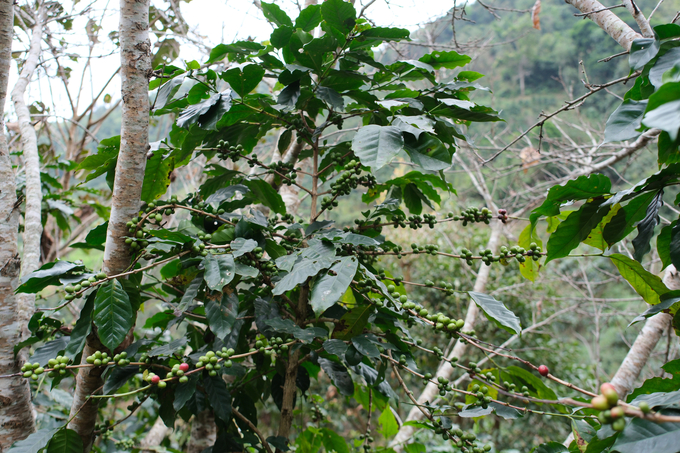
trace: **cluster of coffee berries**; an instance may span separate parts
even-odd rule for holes
[[[512,383],[508,381],[504,381],[503,386],[505,389],[512,393],[516,393],[516,384]],[[530,394],[527,387],[523,386],[521,389],[521,394],[526,397],[530,397]]]
[[[129,438],[124,439],[116,441],[115,444],[117,449],[125,451],[133,450],[134,449],[136,444],[134,440]]]
[[[474,373],[475,374],[483,379],[485,379],[491,382],[495,382],[496,378],[496,377],[492,372],[488,372],[484,375],[483,372],[476,362],[472,361],[471,361],[469,362],[468,363],[468,367],[470,371],[470,373]]]
[[[217,143],[218,153],[218,157],[224,160],[230,160],[235,161],[239,160],[242,156],[243,146],[239,144],[234,146],[230,145],[228,141],[221,140]]]
[[[147,219],[152,221],[154,220],[159,223],[163,220],[163,213],[166,215],[171,215],[175,213],[175,209],[168,207],[163,210],[157,210],[156,213],[148,216]],[[156,210],[157,206],[155,203],[151,202],[147,204],[147,205],[144,211],[147,213],[151,213],[152,211]],[[172,196],[170,203],[174,204],[178,202],[176,196]]]
[[[157,385],[159,389],[163,389],[167,386],[167,382],[162,380],[158,375],[152,372],[149,372],[145,374],[144,380],[152,385]],[[184,383],[185,382],[188,382],[188,377],[184,376],[180,378],[180,382],[184,382],[181,379],[185,379]]]
[[[48,372],[48,377],[52,378],[57,376],[57,374],[61,375],[65,375],[67,373],[66,368],[70,360],[69,358],[64,356],[58,355],[57,357],[48,361],[48,367],[53,369]]]
[[[484,385],[480,386],[479,384],[474,384],[470,390],[474,397],[478,399],[477,403],[484,408],[488,408],[488,404],[492,402],[492,398],[488,394],[489,388]]]
[[[374,442],[375,440],[373,436],[371,435],[371,431],[368,427],[365,433],[358,436],[360,440],[364,440],[365,441],[362,448],[366,451],[370,451],[372,447],[371,446],[370,444]]]
[[[23,377],[27,378],[31,378],[33,380],[38,380],[39,376],[43,374],[45,370],[38,362],[32,364],[28,363],[24,364],[21,368],[22,374],[23,372]]]
[[[216,376],[218,371],[223,367],[228,368],[232,367],[232,361],[228,359],[236,352],[231,348],[224,347],[218,351],[207,351],[204,355],[199,357],[199,360],[196,365],[197,368],[205,367],[206,370],[210,376]],[[225,359],[222,363],[220,359]]]
[[[189,363],[181,363],[179,364],[175,364],[171,369],[166,375],[166,379],[171,379],[175,377],[179,377],[181,382],[183,382],[181,379],[185,378],[184,382],[188,379],[185,375],[186,372],[189,371]],[[163,388],[164,386],[160,387]]]
[[[442,313],[437,313],[435,314],[429,314],[424,316],[425,318],[434,323],[434,328],[440,331],[457,332],[464,326],[465,322],[463,319],[459,319],[455,320],[450,318]],[[422,310],[418,313],[422,312]]]
[[[418,215],[412,215],[407,218],[410,229],[417,229],[422,228],[427,224],[432,230],[437,222],[436,217],[433,215],[427,213],[422,216]]]
[[[281,175],[283,180],[282,179],[282,183],[286,185],[291,185],[295,181],[297,177],[297,173],[294,167],[294,163],[286,163],[282,161],[278,161],[273,163],[269,165],[267,173]]]
[[[448,392],[453,391],[454,387],[452,383],[450,383],[449,379],[443,376],[438,376],[437,379],[437,384],[439,391],[439,395],[443,397]]]
[[[493,215],[489,209],[485,207],[480,209],[475,207],[469,207],[461,212],[460,215],[453,215],[453,213],[449,213],[448,216],[450,218],[454,221],[461,221],[464,227],[468,225],[468,223],[484,223],[488,225],[493,217]]]
[[[508,218],[508,214],[506,209],[499,209],[497,218],[502,221],[503,224],[507,223]]]
[[[95,366],[106,366],[110,363],[111,359],[106,352],[97,351],[91,355],[86,358],[86,362]]]
[[[600,411],[598,419],[602,425],[611,424],[612,429],[616,431],[623,431],[626,425],[625,418],[625,411],[621,406],[617,406],[619,399],[618,395],[613,385],[609,383],[605,383],[600,386],[601,394],[593,398],[591,401],[593,408]]]
[[[439,246],[432,244],[427,244],[423,246],[419,246],[418,244],[412,242],[411,247],[414,253],[425,253],[433,255],[436,255],[439,250]]]
[[[68,285],[63,289],[67,293],[64,298],[66,300],[71,300],[75,299],[77,293],[86,288],[99,281],[107,278],[107,274],[103,272],[99,272],[99,273],[86,279],[84,279],[78,283],[74,285]]]

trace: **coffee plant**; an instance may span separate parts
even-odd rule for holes
[[[294,21],[274,3],[260,3],[274,30],[268,42],[241,41],[216,46],[205,63],[189,62],[185,68],[163,64],[155,69],[151,83],[152,116],[175,115],[171,132],[149,151],[139,214],[129,219],[126,243],[135,258],[127,271],[113,276],[64,259],[49,263],[23,281],[17,292],[37,293],[56,285],[62,302],[41,308],[29,323],[32,336],[17,348],[35,346],[35,352],[21,373],[33,386],[72,387],[76,370],[83,367],[100,368],[105,384],[88,398],[119,408],[97,422],[97,451],[134,450],[132,415],[153,405],[168,428],[208,410],[214,417],[218,439],[207,451],[317,452],[392,451],[389,442],[399,429],[391,408],[415,404],[420,385],[435,384],[440,398],[418,406],[425,419],[410,423],[443,438],[454,452],[480,453],[502,448],[488,444],[483,433],[461,430],[456,419],[495,415],[505,419],[544,415],[571,420],[577,438],[570,448],[554,442],[536,447],[535,452],[672,451],[645,447],[678,430],[680,361],[665,364],[671,379],[652,378],[622,401],[609,383],[597,391],[579,388],[548,369],[486,343],[465,326],[465,313],[433,311],[427,300],[413,300],[409,286],[426,286],[448,296],[460,291],[447,281],[412,282],[386,272],[385,260],[411,255],[440,256],[491,266],[518,266],[530,280],[552,259],[586,256],[572,253],[582,242],[600,250],[651,306],[637,321],[664,310],[676,315],[680,296],[640,264],[653,237],[665,191],[680,183],[679,118],[666,113],[680,104],[680,58],[677,52],[679,25],[657,27],[657,38],[637,45],[630,58],[635,83],[607,125],[607,141],[632,139],[649,128],[661,128],[658,172],[627,190],[613,194],[610,180],[602,174],[585,175],[550,190],[544,203],[533,211],[519,244],[504,244],[496,255],[490,250],[441,250],[437,244],[400,245],[389,240],[394,229],[435,229],[447,221],[467,229],[511,221],[507,211],[472,206],[457,214],[437,212],[443,196],[456,191],[443,175],[471,123],[500,121],[497,112],[472,101],[481,74],[464,70],[443,83],[436,72],[463,67],[472,59],[453,51],[434,51],[418,59],[384,65],[375,58],[376,48],[386,42],[410,39],[406,29],[373,27],[348,2],[329,0],[303,9]],[[359,437],[351,440],[336,432],[327,401],[311,392],[312,381],[330,380],[342,399],[360,401],[368,421]],[[63,426],[39,431],[12,447],[11,452],[81,452],[84,443],[64,422]],[[113,137],[77,166],[89,181],[103,175],[112,182],[121,139]],[[514,335],[522,332],[518,317],[499,299],[470,290],[470,296],[494,325]],[[203,161],[206,178],[197,192],[165,196],[173,169]],[[658,234],[657,247],[664,264],[680,266],[680,227],[677,219]],[[487,368],[465,359],[448,358],[442,346],[455,338],[497,358]],[[423,365],[425,356],[447,361],[470,382],[461,388]],[[102,249],[107,223],[93,229],[79,248]],[[271,402],[279,409],[273,431],[258,424],[258,413]],[[634,258],[607,251],[636,230]],[[72,328],[63,324],[58,313],[70,305],[79,305],[79,318]],[[139,312],[152,300],[164,308],[136,327]],[[332,216],[343,203],[352,203],[353,222],[342,222]],[[554,226],[544,247],[536,225],[546,217]],[[299,207],[285,205],[282,190],[303,194]],[[394,160],[412,169],[399,177],[387,169]],[[85,354],[87,337],[99,339],[102,349]],[[410,453],[426,451],[421,443],[400,446]],[[371,424],[371,413],[380,411],[380,433]],[[267,149],[265,138],[276,136],[275,149]],[[563,204],[578,202],[576,210],[563,211]]]

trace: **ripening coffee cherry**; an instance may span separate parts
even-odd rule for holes
[[[608,409],[609,408],[609,404],[605,396],[601,395],[597,395],[599,396],[594,397],[591,401],[592,406],[597,410],[603,411]]]
[[[649,405],[646,401],[641,401],[638,405],[639,410],[645,414],[649,413],[651,410],[650,406]]]
[[[155,375],[153,377],[152,375],[150,382],[152,383],[150,384],[157,385],[160,381],[160,376],[156,375]]]
[[[187,372],[189,369],[189,364],[185,363],[183,363],[179,365],[179,370],[184,371],[182,372]]]
[[[614,386],[609,383],[602,384],[600,389],[602,394],[606,399],[609,405],[612,406],[617,405],[619,398]]]
[[[548,376],[549,372],[549,368],[548,367],[544,365],[540,365],[538,368],[538,371],[540,375],[545,377]]]

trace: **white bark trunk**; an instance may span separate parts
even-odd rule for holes
[[[404,446],[412,437],[416,429],[414,426],[403,425],[397,434],[391,445],[396,452],[401,452]],[[476,292],[484,292],[488,281],[491,266],[480,263],[480,268],[477,275],[473,289]],[[469,330],[473,330],[480,310],[476,303],[472,300],[470,300],[464,326],[461,330],[465,331]],[[499,222],[494,222],[486,248],[490,249],[494,254],[498,248],[503,225]],[[432,402],[437,398],[439,390],[437,386],[431,382],[429,382],[417,400],[419,404],[425,404],[428,402]],[[439,376],[450,378],[453,373],[454,369],[448,361],[444,361],[440,366],[433,380],[436,381]],[[454,357],[461,358],[467,349],[467,344],[457,341],[452,351],[448,356],[449,360]],[[415,405],[410,411],[405,421],[421,420],[424,416],[421,410]]]
[[[23,354],[15,360],[13,347],[22,340],[22,318],[14,292],[19,278],[19,261],[17,256],[19,213],[15,207],[16,199],[16,184],[5,133],[4,108],[6,102],[13,33],[13,0],[0,0],[0,7],[0,375],[18,373],[23,363]],[[26,379],[20,377],[0,379],[0,452],[6,451],[13,443],[30,435],[34,430],[30,388]]]
[[[130,252],[124,241],[127,234],[126,222],[138,214],[147,153],[149,148],[148,138],[149,116],[148,82],[151,70],[150,45],[148,32],[149,24],[149,0],[120,0],[120,23],[122,104],[121,144],[115,174],[111,210],[105,247],[103,269],[107,274],[116,274],[125,270],[130,262]],[[88,400],[88,396],[99,389],[103,383],[100,370],[89,368],[81,368],[78,375],[69,428],[74,430],[83,438],[84,451],[88,452],[92,448],[94,427],[97,420],[98,406],[96,400]],[[95,350],[103,349],[96,335],[91,334],[82,356],[83,360]]]
[[[35,18],[29,49],[18,79],[12,91],[11,95],[20,128],[25,178],[25,205],[23,243],[20,277],[23,278],[40,267],[42,227],[41,209],[42,203],[42,192],[40,176],[40,161],[37,142],[37,136],[34,128],[31,123],[30,113],[25,101],[25,95],[27,87],[34,74],[39,62],[44,23],[46,18],[44,5],[40,2]],[[35,294],[19,294],[17,298],[22,324],[25,326],[35,310]]]
[[[214,445],[217,437],[217,429],[213,413],[210,409],[206,409],[195,416],[192,421],[190,438],[187,447],[187,453],[200,453],[205,449]]]
[[[166,436],[171,430],[164,424],[163,420],[159,417],[143,439],[140,443],[140,448],[142,452],[149,451],[156,451],[155,447],[160,446],[160,444]]]
[[[649,38],[653,38],[654,34],[653,30],[648,21],[637,5],[634,0],[623,0],[623,4],[635,20],[643,36]]]
[[[636,32],[617,16],[609,10],[604,10],[605,6],[598,1],[594,0],[564,0],[585,14],[593,11],[601,11],[596,13],[590,14],[587,17],[591,19],[611,37],[615,40],[628,52],[633,41],[643,36]]]

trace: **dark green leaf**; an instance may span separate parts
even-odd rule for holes
[[[620,453],[639,453],[643,452],[666,453],[677,453],[680,442],[680,424],[676,423],[657,423],[638,418],[634,418],[628,422],[624,431],[619,434],[615,443],[611,449]]]
[[[228,53],[245,54],[255,53],[265,48],[264,46],[254,41],[239,41],[228,45],[220,44],[211,50],[208,62],[206,63],[211,63],[222,60]]]
[[[116,278],[101,285],[97,291],[94,303],[93,320],[98,329],[98,335],[103,345],[113,351],[124,339],[134,324],[136,314],[132,309],[129,297],[122,285]]]
[[[277,99],[277,103],[281,105],[287,106],[294,107],[301,93],[299,80],[287,86],[282,90]]]
[[[71,333],[70,339],[65,351],[64,355],[72,360],[82,351],[86,343],[87,337],[91,332],[92,326],[92,314],[96,293],[92,292],[88,297],[80,312],[80,316],[77,321]]]
[[[260,65],[250,64],[242,68],[237,67],[228,70],[221,75],[221,78],[227,82],[236,93],[243,97],[255,89],[262,79],[264,75],[264,70]]]
[[[373,171],[375,171],[387,164],[404,148],[404,140],[399,129],[393,126],[387,126],[370,125],[360,128],[354,138],[352,144],[352,148],[363,165],[371,167]]]
[[[340,393],[346,396],[352,396],[354,393],[354,384],[351,376],[347,370],[342,364],[328,360],[329,359],[319,358],[319,364],[324,371],[329,377],[333,383],[338,389]]]
[[[300,254],[300,258],[290,270],[290,272],[286,275],[277,283],[272,292],[275,295],[280,295],[304,283],[308,278],[316,275],[323,269],[330,267],[333,263],[335,255],[335,247],[319,242],[312,246],[306,249]]]
[[[280,318],[278,306],[275,302],[268,302],[262,299],[258,298],[254,301],[255,313],[255,322],[258,329],[266,338],[270,338],[274,333],[274,329],[266,322],[272,319]]]
[[[321,6],[321,14],[325,22],[333,28],[346,35],[353,29],[356,21],[356,11],[353,5],[343,0],[325,0]]]
[[[629,64],[632,70],[636,70],[640,69],[644,66],[656,56],[660,48],[660,42],[655,38],[641,38],[633,41],[630,49]]]
[[[222,291],[223,288],[233,280],[235,273],[235,265],[233,255],[218,255],[208,254],[203,260],[202,262],[205,269],[204,279],[208,287],[209,288],[214,291]]]
[[[238,311],[238,298],[234,292],[229,294],[224,293],[220,301],[208,299],[205,304],[205,312],[211,331],[220,339],[226,338],[231,332],[235,322]]]
[[[358,267],[358,262],[356,258],[352,257],[342,257],[340,261],[332,266],[329,271],[315,282],[311,294],[310,303],[317,317],[338,300],[345,293],[355,274]]]
[[[279,6],[274,3],[261,2],[262,11],[265,17],[265,18],[279,27],[284,26],[292,27],[293,25],[292,20],[288,16]]]
[[[26,439],[15,442],[10,449],[7,450],[7,453],[37,453],[46,446],[58,430],[59,429],[41,429],[29,435]]]
[[[199,117],[198,124],[200,128],[207,130],[217,130],[217,126],[220,122],[226,113],[230,111],[232,104],[232,97],[230,92],[220,93],[220,99],[214,104],[210,108],[207,112]]]
[[[605,132],[605,143],[633,139],[641,134],[637,130],[640,126],[647,104],[647,100],[639,101],[627,99],[613,112],[606,123]]]
[[[374,312],[370,305],[365,306],[356,306],[343,315],[339,323],[333,333],[333,338],[344,340],[349,340],[356,335],[362,332],[366,325],[370,316]]]
[[[147,352],[148,355],[152,357],[159,356],[167,356],[175,354],[178,350],[182,349],[186,345],[188,341],[187,337],[180,337],[168,343],[154,348]]]
[[[452,159],[453,153],[447,149],[441,141],[433,135],[426,133],[420,133],[418,139],[411,137],[411,134],[407,134],[404,140],[405,144],[405,149],[413,162],[428,171],[436,171],[443,170],[450,167]]]
[[[295,22],[295,28],[304,30],[305,32],[309,32],[319,25],[322,19],[321,12],[321,5],[309,5],[301,11],[298,17]]]
[[[329,105],[335,110],[344,110],[344,101],[342,96],[336,91],[332,88],[321,86],[317,90],[317,94],[320,99],[324,101]]]
[[[675,269],[680,269],[680,250],[680,227],[678,226],[679,222],[675,221],[671,226],[669,246],[668,252],[670,257],[671,263],[677,268]]]
[[[634,249],[634,258],[639,262],[641,262],[645,254],[651,250],[650,242],[656,226],[659,222],[659,210],[663,204],[663,191],[659,191],[649,205],[648,205],[644,219],[637,225],[638,234],[632,242]]]
[[[656,192],[646,192],[629,201],[627,205],[620,209],[606,226],[603,230],[603,238],[610,246],[626,237],[634,228],[637,223],[645,217],[648,206],[656,196]]]
[[[672,263],[671,254],[670,250],[672,246],[676,250],[680,250],[680,243],[676,243],[680,239],[680,235],[676,236],[676,242],[671,246],[671,237],[673,228],[679,223],[675,220],[669,225],[662,228],[657,238],[657,252],[662,263],[662,269],[664,269]]]
[[[585,240],[593,229],[598,225],[608,212],[610,208],[609,206],[601,207],[601,202],[594,201],[586,203],[577,211],[572,211],[564,221],[560,223],[556,230],[551,235],[547,244],[547,253],[546,264],[551,260],[568,256],[571,251],[578,247],[581,241]]]
[[[213,409],[216,416],[224,422],[228,422],[231,417],[231,396],[222,378],[218,376],[204,378],[203,385],[207,393],[210,404]]]
[[[278,214],[286,214],[286,209],[285,204],[282,199],[280,194],[272,188],[272,186],[262,179],[256,179],[244,181],[244,185],[246,185],[252,194],[259,202],[268,207]]]
[[[611,183],[608,177],[600,174],[595,174],[587,176],[581,176],[574,180],[569,181],[563,185],[554,186],[549,190],[548,195],[544,203],[539,207],[533,210],[531,216],[532,223],[535,223],[538,218],[542,216],[557,216],[560,212],[560,206],[564,203],[569,201],[584,200],[601,196],[608,195],[611,189]]]
[[[169,177],[174,167],[174,157],[164,158],[162,150],[157,150],[147,160],[142,189],[141,197],[142,201],[149,203],[156,200],[165,193],[170,183]]]
[[[341,358],[343,357],[348,348],[348,346],[344,341],[335,339],[327,340],[323,343],[324,350],[331,354],[333,354]]]
[[[83,453],[83,443],[79,434],[71,429],[63,428],[56,432],[50,441],[47,453]]]
[[[380,353],[376,345],[377,339],[373,335],[367,334],[363,334],[353,337],[351,340],[356,349],[364,355],[372,358],[376,358],[380,357]]]
[[[568,453],[569,449],[559,442],[549,442],[537,446],[532,449],[530,453]]]
[[[175,411],[180,411],[184,406],[194,395],[196,390],[197,380],[194,376],[190,376],[188,382],[178,384],[175,390],[174,396],[173,407]]]
[[[655,315],[665,310],[668,310],[680,301],[680,291],[670,291],[660,296],[660,303],[651,306],[644,312],[632,320],[629,326],[637,322],[642,321]]]
[[[488,319],[492,320],[497,325],[510,333],[521,334],[521,327],[519,318],[511,311],[507,309],[503,303],[488,295],[479,292],[469,291],[469,294],[475,302],[484,312]]]
[[[620,254],[612,254],[609,257],[622,275],[639,295],[650,305],[657,305],[660,301],[659,296],[669,291],[659,277],[645,270],[640,263]]]
[[[241,256],[254,250],[258,245],[257,241],[251,239],[237,238],[232,241],[230,245],[233,257],[237,258]]]
[[[668,51],[658,58],[654,65],[649,69],[649,80],[654,87],[659,88],[663,83],[662,78],[663,74],[673,68],[680,60],[680,47],[676,47],[668,50]]]
[[[184,293],[176,309],[176,313],[181,313],[187,309],[191,305],[193,301],[197,296],[199,290],[203,282],[203,274],[199,273],[186,288]]]
[[[35,353],[30,358],[30,363],[38,363],[42,366],[45,366],[49,360],[54,358],[62,352],[67,346],[69,342],[69,337],[62,336],[48,342],[44,345],[36,349]]]
[[[389,398],[396,398],[397,397],[394,391],[386,380],[380,378],[379,372],[363,363],[360,363],[356,366],[352,367],[352,370],[364,378],[364,379],[369,386],[373,387],[383,395]]]
[[[122,367],[116,366],[107,378],[104,385],[103,393],[107,395],[115,393],[119,389],[128,381],[138,373],[140,372],[138,365],[130,365]]]
[[[39,269],[31,273],[22,279],[22,284],[16,289],[15,293],[36,293],[51,285],[59,285],[63,283],[62,279],[69,277],[77,273],[84,271],[85,267],[81,264],[77,264],[66,261],[58,260],[57,261],[48,263],[44,265]]]
[[[296,338],[301,340],[306,343],[309,343],[318,337],[326,338],[328,333],[326,329],[319,327],[307,327],[306,329],[302,329],[289,319],[284,319],[277,317],[265,321],[265,324],[271,327],[274,331],[292,335]]]
[[[646,126],[652,128],[657,128],[668,133],[671,140],[675,141],[679,137],[680,121],[680,100],[675,100],[664,104],[646,113],[642,122]],[[676,83],[680,86],[680,82]]]
[[[435,69],[445,68],[450,69],[467,65],[471,61],[471,57],[465,55],[461,55],[454,51],[436,51],[419,58],[421,59],[418,60],[431,66]]]

